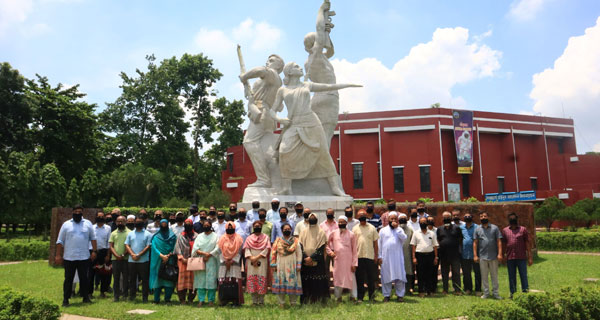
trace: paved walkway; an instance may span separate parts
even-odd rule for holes
[[[48,260],[29,260],[27,261],[14,261],[0,262],[0,266],[5,265],[9,265],[23,263],[25,262],[30,263],[34,263],[39,262],[46,261]]]
[[[558,251],[538,251],[538,254],[557,254],[576,255],[581,255],[596,256],[600,256],[600,253],[598,252],[576,252]]]
[[[86,317],[77,315],[63,314],[62,315],[60,319],[61,320],[104,320],[106,319],[96,318]]]

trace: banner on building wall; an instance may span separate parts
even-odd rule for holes
[[[454,136],[458,167],[458,174],[472,174],[473,170],[473,111],[453,110],[453,118]]]

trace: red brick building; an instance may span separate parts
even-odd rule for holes
[[[574,124],[572,119],[557,118],[478,111],[473,111],[473,174],[458,174],[453,129],[452,109],[429,108],[422,109],[340,114],[338,128],[332,140],[330,152],[340,174],[345,191],[356,199],[368,199],[393,198],[399,201],[414,201],[422,197],[442,201],[448,199],[448,184],[460,185],[460,199],[475,197],[484,201],[484,194],[535,190],[538,201],[550,196],[557,196],[570,204],[582,198],[600,197],[600,157],[596,155],[577,155],[574,134]],[[222,172],[222,189],[231,194],[233,201],[241,200],[245,186],[256,180],[251,163],[242,146],[236,146],[228,149],[228,168]]]

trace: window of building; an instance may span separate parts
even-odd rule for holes
[[[227,157],[227,163],[229,172],[233,172],[234,159],[234,155],[232,154],[228,154]]]
[[[430,177],[430,166],[428,165],[421,165],[419,166],[420,172],[420,186],[421,192],[431,192]]]
[[[505,177],[499,177],[497,178],[498,180],[498,193],[503,193],[505,191],[504,178]]]
[[[396,193],[404,193],[404,182],[403,167],[393,167],[393,171],[394,191]]]
[[[463,199],[471,197],[470,196],[469,183],[469,179],[470,175],[466,174],[462,174],[462,197]]]
[[[353,168],[353,188],[356,189],[363,189],[363,164],[361,163],[354,163],[352,164]]]
[[[564,152],[564,141],[563,139],[559,139],[557,140],[558,144],[558,152],[559,154],[563,154]]]
[[[537,177],[532,177],[530,178],[531,184],[531,190],[536,191],[537,191],[538,187],[537,182]]]

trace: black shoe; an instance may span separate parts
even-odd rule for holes
[[[113,300],[113,302],[119,302],[119,297],[114,297]]]
[[[69,305],[69,301],[67,300],[63,300],[62,307],[68,307]]]
[[[83,299],[82,303],[83,301],[83,303],[87,303],[91,304],[92,302],[92,300],[88,298],[89,299]]]
[[[386,303],[390,301],[390,298],[388,297],[384,297],[383,302]]]

